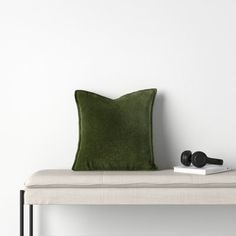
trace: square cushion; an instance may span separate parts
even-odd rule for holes
[[[156,93],[156,89],[147,89],[134,92],[123,96],[117,99],[111,99],[91,92],[80,90],[75,91],[75,97],[78,109],[79,117],[79,144],[74,163],[72,169],[76,171],[81,170],[155,170],[156,167],[154,163],[152,137],[152,115],[153,105]]]

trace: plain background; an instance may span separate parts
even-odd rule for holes
[[[15,235],[19,234],[18,213],[18,192],[27,177],[36,170],[50,168],[72,168],[78,140],[78,122],[76,105],[74,99],[74,89],[86,89],[113,98],[139,89],[155,87],[158,91],[154,115],[154,141],[156,161],[162,169],[179,163],[179,154],[186,149],[205,151],[209,156],[223,158],[227,166],[236,167],[236,15],[236,1],[218,0],[181,1],[169,0],[164,1],[146,0],[134,1],[128,0],[108,1],[85,0],[81,1],[71,0],[60,1],[50,0],[33,1],[1,0],[0,5],[0,155],[1,160],[0,183],[1,189],[0,200],[0,235]],[[46,206],[35,209],[35,235],[46,236],[84,236],[173,235],[235,235],[236,206],[120,206]]]

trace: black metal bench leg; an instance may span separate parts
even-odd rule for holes
[[[20,190],[20,236],[24,236],[24,192],[25,192],[24,190]]]
[[[24,195],[25,191],[24,190],[20,190],[20,236],[24,236]],[[33,236],[33,205],[29,205],[29,236]]]
[[[33,205],[29,205],[29,236],[33,236]]]

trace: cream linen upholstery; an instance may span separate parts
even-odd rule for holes
[[[86,171],[58,170],[43,170],[35,173],[25,182],[25,203],[28,204],[114,204],[204,204],[236,204],[236,171],[232,171],[218,174],[205,176],[184,174],[174,173],[173,170],[149,171]]]

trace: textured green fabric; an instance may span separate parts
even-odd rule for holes
[[[78,109],[79,117],[79,129],[80,131],[78,148],[72,170],[153,170],[157,169],[154,163],[152,137],[152,113],[153,105],[156,93],[156,89],[147,89],[134,92],[113,100],[91,92],[80,90],[75,91],[75,97]]]

